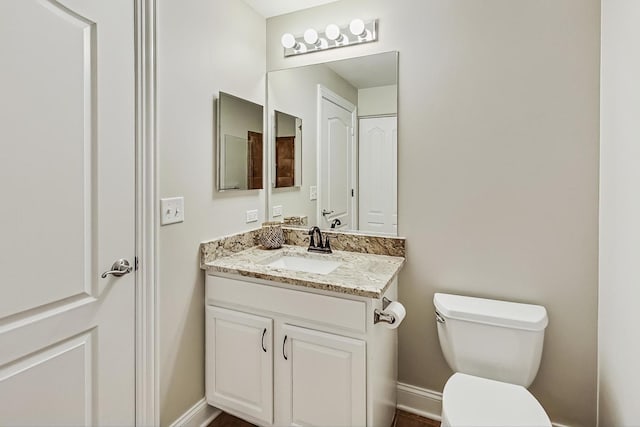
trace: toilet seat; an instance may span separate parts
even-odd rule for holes
[[[456,373],[448,379],[443,392],[443,403],[442,410],[443,426],[460,427],[464,426],[475,427],[486,426],[496,427],[500,426],[519,427],[551,427],[551,423],[545,411],[538,401],[523,386],[501,382],[460,373]]]

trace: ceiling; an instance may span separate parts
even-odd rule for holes
[[[325,64],[330,68],[356,88],[360,89],[380,86],[393,85],[397,82],[396,78],[397,64],[394,54],[388,53],[383,54],[371,55],[332,62]]]
[[[249,6],[261,15],[266,18],[285,14],[337,1],[339,0],[244,0]]]

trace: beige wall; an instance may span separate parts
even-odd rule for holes
[[[378,115],[397,114],[397,85],[389,85],[387,86],[383,86],[360,89],[358,91],[358,117]]]
[[[159,237],[159,356],[161,425],[170,424],[204,396],[204,295],[203,274],[198,267],[198,246],[200,241],[254,227],[258,224],[245,224],[245,210],[258,208],[261,222],[264,216],[264,191],[257,190],[238,193],[218,193],[214,191],[215,133],[213,101],[221,90],[263,105],[265,96],[265,20],[239,0],[158,0],[158,95],[159,197],[185,196],[185,223],[161,227]]]
[[[637,402],[640,395],[640,342],[638,338],[640,287],[640,275],[638,255],[640,251],[640,143],[640,49],[640,2],[624,0],[602,0],[601,150],[600,211],[599,354],[599,426],[606,427],[640,425],[640,407]]]
[[[399,50],[399,233],[407,237],[408,262],[400,277],[400,298],[409,312],[400,332],[399,376],[401,381],[439,391],[450,374],[439,347],[433,315],[432,300],[433,292],[450,292],[546,305],[550,317],[541,369],[531,389],[556,423],[590,426],[596,423],[596,359],[598,236],[599,29],[600,5],[598,0],[482,1],[448,0],[345,0],[306,11],[267,20],[267,66],[269,70],[392,50]],[[379,18],[379,42],[283,59],[279,38],[286,31],[301,35],[307,27],[322,28],[329,23],[345,24],[354,17]]]

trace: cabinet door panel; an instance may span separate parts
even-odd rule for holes
[[[271,424],[273,411],[273,380],[272,323],[271,319],[208,305],[206,319],[206,393],[208,402],[223,409],[235,410]]]
[[[305,426],[364,426],[366,422],[366,346],[364,341],[344,337],[289,325],[283,325],[283,334],[287,337],[281,357],[287,357],[282,374],[283,394],[279,404],[286,405],[285,420],[286,425]]]

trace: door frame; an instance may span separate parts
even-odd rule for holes
[[[160,421],[157,322],[157,246],[159,227],[156,212],[158,191],[156,121],[156,42],[157,0],[134,0],[135,38],[135,111],[136,195],[135,220],[136,228],[135,245],[136,263],[135,280],[136,284],[135,299],[135,421],[136,426],[159,425]]]
[[[317,163],[316,184],[317,188],[316,219],[316,224],[321,227],[323,220],[319,201],[321,201],[323,190],[320,184],[321,180],[321,168],[322,164],[321,157],[321,143],[322,129],[321,125],[323,109],[322,102],[324,98],[351,113],[352,139],[352,165],[351,182],[355,191],[355,195],[351,198],[351,226],[353,230],[358,230],[358,197],[357,184],[358,171],[357,162],[358,150],[357,146],[358,142],[356,137],[358,133],[357,124],[357,106],[329,89],[321,84],[317,84],[317,108],[316,131],[316,139],[317,143],[316,152]]]

